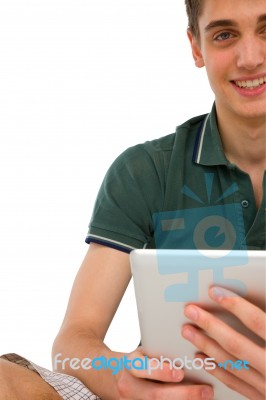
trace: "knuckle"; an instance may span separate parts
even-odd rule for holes
[[[226,296],[222,298],[221,303],[221,304],[226,306],[226,308],[231,310],[232,311],[236,310],[239,306],[239,303],[241,299],[237,296]]]
[[[208,341],[209,339],[205,336],[201,334],[198,334],[196,337],[195,343],[199,350],[203,352],[206,352],[208,347]]]
[[[237,389],[237,385],[235,381],[232,379],[230,379],[225,383],[228,388],[234,391]]]
[[[204,331],[209,331],[212,325],[213,321],[213,317],[209,314],[205,313],[207,314],[203,314],[201,317],[200,325],[202,329],[206,330]]]
[[[250,321],[249,319],[250,329],[252,329],[254,331],[263,331],[261,330],[265,329],[265,322],[261,320],[260,316],[258,312],[257,312],[250,314]]]
[[[202,320],[202,328],[206,331],[208,331],[210,329],[211,323],[210,319],[207,317],[203,317]]]
[[[229,353],[233,355],[238,355],[242,352],[242,348],[238,341],[234,340],[228,340],[227,345],[226,343],[226,348]]]
[[[130,384],[128,380],[128,379],[125,378],[123,374],[122,377],[118,380],[117,385],[117,390],[120,398],[123,399],[129,397],[131,390]]]

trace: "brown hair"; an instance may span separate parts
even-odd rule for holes
[[[200,37],[198,21],[198,19],[202,10],[202,6],[203,0],[185,0],[186,9],[188,17],[188,27],[193,35],[197,38],[199,39]]]

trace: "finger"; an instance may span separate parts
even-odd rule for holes
[[[255,385],[252,386],[235,376],[224,370],[218,367],[212,370],[206,370],[209,374],[215,377],[225,384],[229,388],[241,394],[251,400],[265,400],[265,387],[258,391]],[[197,354],[197,357],[203,360],[205,359],[205,355]]]
[[[265,312],[256,306],[231,291],[223,288],[217,287],[212,287],[210,290],[210,297],[220,305],[229,311],[237,317],[247,327],[253,332],[254,332],[260,337],[265,340],[266,338],[266,324]]]
[[[265,350],[227,325],[225,323],[208,312],[194,305],[189,305],[185,307],[185,315],[217,342],[221,347],[231,355],[235,356],[238,359],[248,361],[255,369],[264,374],[265,372]]]
[[[180,369],[173,368],[170,364],[166,362],[162,363],[157,359],[148,359],[146,363],[145,368],[141,369],[140,370],[136,364],[134,365],[138,368],[131,368],[130,373],[134,376],[138,378],[161,381],[164,382],[179,382],[183,380],[184,376],[184,370]]]
[[[190,332],[191,337],[190,341],[202,352],[210,357],[215,359],[215,361],[219,366],[238,378],[250,385],[257,388],[262,391],[264,387],[264,377],[260,373],[253,369],[250,365],[240,361],[236,365],[237,359],[228,353],[216,342],[211,338],[207,336],[201,331],[190,325],[185,325],[182,333],[185,338]]]
[[[213,390],[209,385],[191,385],[158,383],[136,378],[124,370],[118,383],[118,390],[121,399],[137,399],[148,400],[152,399],[169,400],[212,400],[214,395]]]
[[[150,358],[143,355],[142,349],[138,349],[138,350],[128,355],[128,360],[130,360],[129,371],[132,375],[138,378],[153,380],[156,380],[164,382],[180,382],[184,377],[184,373],[183,369],[174,367],[170,360],[163,362],[159,359],[155,358]],[[165,357],[164,360],[168,360]]]

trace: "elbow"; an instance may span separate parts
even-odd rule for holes
[[[62,360],[62,356],[65,348],[63,340],[62,335],[58,334],[55,339],[52,345],[51,355],[52,361],[52,370],[56,372],[60,372],[60,367],[59,369],[58,361],[60,358],[60,356]]]

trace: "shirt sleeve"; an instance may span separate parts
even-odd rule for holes
[[[147,146],[143,145],[138,145],[128,149],[117,158],[109,169],[100,188],[95,204],[86,239],[87,243],[94,242],[102,244],[128,252],[136,248],[144,248],[153,239],[153,231],[152,216],[155,210],[159,209],[163,201],[163,191],[164,186],[161,162],[161,156],[159,152],[152,153],[151,151],[147,151]]]

